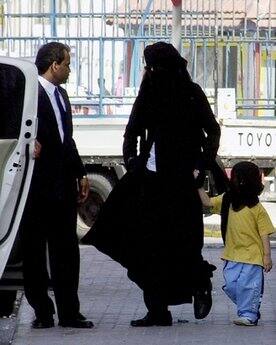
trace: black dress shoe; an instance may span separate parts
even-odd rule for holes
[[[168,311],[167,313],[157,317],[152,316],[152,315],[153,314],[147,313],[145,317],[141,319],[133,320],[130,323],[131,326],[136,327],[141,327],[160,326],[172,326],[172,317],[170,312]]]
[[[81,319],[74,319],[70,320],[65,320],[59,321],[59,326],[63,327],[80,328],[90,328],[94,327],[94,325],[92,321],[85,320]]]
[[[82,314],[79,312],[77,315],[77,319],[82,320],[86,320],[86,317]]]
[[[48,319],[42,319],[36,318],[32,323],[32,328],[37,329],[51,328],[54,327],[54,320],[52,318]]]
[[[209,313],[211,309],[212,305],[212,297],[211,293],[212,289],[212,285],[210,282],[207,288],[199,288],[199,289],[195,291],[194,298],[194,314],[196,319],[202,319],[206,317]]]

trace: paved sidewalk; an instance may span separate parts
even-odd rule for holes
[[[270,345],[276,345],[276,268],[266,275],[265,284],[265,293],[262,305],[262,318],[257,327],[244,327],[232,325],[232,321],[235,316],[235,308],[221,290],[222,282],[222,276],[221,272],[222,266],[219,256],[221,249],[220,244],[207,246],[204,250],[204,256],[218,267],[213,280],[214,289],[213,294],[213,308],[208,317],[202,321],[196,321],[193,316],[192,305],[184,305],[171,307],[174,323],[172,327],[130,328],[129,323],[131,319],[144,316],[146,311],[142,301],[141,291],[126,276],[126,271],[119,265],[92,247],[81,246],[81,272],[80,287],[81,311],[96,324],[92,330],[84,330],[56,327],[51,329],[41,330],[32,330],[30,324],[33,318],[33,313],[24,298],[19,311],[17,328],[13,344],[18,345],[130,345],[194,345],[198,344],[211,345],[233,344]],[[276,264],[276,247],[273,247],[273,259]],[[177,319],[188,320],[188,323],[180,323]]]

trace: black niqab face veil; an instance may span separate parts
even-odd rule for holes
[[[162,123],[166,126],[168,126],[168,114],[179,114],[179,103],[181,103],[183,99],[183,94],[185,89],[190,86],[191,79],[186,67],[187,66],[187,62],[171,44],[163,42],[159,42],[146,46],[144,54],[146,64],[144,76],[136,102],[144,108],[143,112],[148,115],[146,121],[150,127],[154,127],[158,122],[158,124]],[[182,112],[181,113],[181,120],[182,118]],[[174,126],[173,122],[170,123]]]

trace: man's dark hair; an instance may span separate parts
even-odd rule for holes
[[[37,54],[35,62],[36,66],[37,66],[39,75],[44,74],[52,64],[55,60],[59,65],[64,59],[65,57],[65,51],[70,52],[70,48],[68,45],[58,42],[51,42],[41,46]]]

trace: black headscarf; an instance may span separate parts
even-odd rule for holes
[[[187,60],[181,57],[180,53],[175,49],[173,45],[168,43],[162,42],[158,42],[153,44],[146,47],[144,51],[145,62],[147,67],[155,69],[165,69],[171,71],[176,70],[180,68],[186,69],[187,65]]]
[[[191,78],[187,70],[187,62],[174,47],[172,44],[164,42],[158,42],[146,47],[144,51],[144,55],[146,64],[145,69],[145,73],[141,84],[137,102],[144,103],[147,114],[147,122],[159,123],[164,119],[167,121],[168,112],[175,114],[182,113],[179,110],[179,103],[182,103],[187,94],[187,90],[190,86]]]

